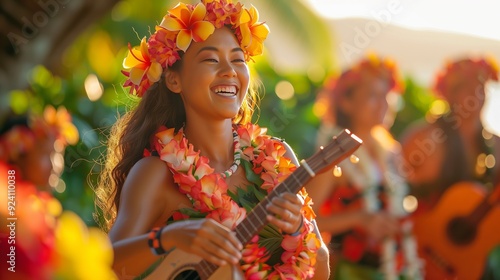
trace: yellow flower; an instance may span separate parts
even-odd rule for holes
[[[113,253],[109,240],[105,234],[96,228],[87,228],[81,219],[74,212],[64,212],[60,218],[56,231],[56,239],[55,243],[56,249],[55,269],[54,278],[59,279],[117,279],[111,268]]]
[[[185,52],[193,39],[196,42],[204,41],[214,32],[215,28],[212,23],[203,20],[206,14],[206,7],[201,3],[197,4],[193,9],[191,5],[187,5],[183,3],[179,3],[179,4],[169,11],[169,12],[163,19],[160,26],[171,31],[179,31],[176,41],[177,47]]]
[[[239,22],[240,26],[241,36],[241,45],[246,51],[249,56],[260,55],[263,51],[263,42],[267,37],[269,30],[268,26],[264,23],[258,23],[259,14],[256,8],[252,5],[250,9],[244,9],[241,14]]]
[[[146,40],[145,36],[141,41],[141,46],[132,48],[129,46],[129,52],[127,56],[123,62],[123,67],[126,69],[130,69],[127,82],[124,84],[127,86],[135,85],[136,90],[144,81],[144,77],[147,77],[149,84],[156,82],[160,79],[163,69],[161,65],[150,57]]]

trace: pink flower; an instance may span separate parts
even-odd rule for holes
[[[223,0],[201,0],[206,5],[207,9],[207,15],[206,19],[213,23],[216,28],[220,28],[226,25],[233,25],[238,22],[241,11],[242,5],[241,3],[232,4],[230,0],[229,1]]]
[[[274,158],[270,156],[266,156],[261,163],[261,166],[267,171],[275,171],[275,166],[277,162]]]
[[[281,244],[283,249],[287,251],[295,251],[302,241],[302,236],[300,235],[297,236],[285,235]]]
[[[176,141],[170,141],[164,146],[160,152],[160,158],[164,161],[170,164],[171,168],[173,168],[178,171],[185,173],[192,169],[195,161],[199,157],[199,152],[195,152],[193,146],[190,144],[188,149],[183,148],[181,147],[187,145],[182,140],[180,144]]]
[[[193,174],[196,179],[199,179],[203,177],[208,174],[210,174],[214,172],[214,169],[209,166],[209,163],[208,158],[204,157],[200,157],[196,164],[196,166],[194,174]]]
[[[227,188],[225,181],[221,180],[217,174],[211,174],[202,177],[198,182],[201,188],[200,197],[199,195],[200,203],[200,208],[203,212],[207,212],[210,210],[214,210],[221,206],[222,206],[222,190],[224,193]]]
[[[184,158],[184,151],[179,148],[179,143],[175,141],[171,141],[164,145],[161,151],[160,152],[160,158],[171,166],[176,169],[180,166],[182,161]],[[187,170],[181,170],[184,172]]]
[[[178,52],[179,49],[176,47],[175,38],[178,33],[169,32],[162,27],[157,25],[156,31],[150,38],[148,42],[150,55],[153,57],[165,68],[172,66],[176,61],[180,59],[180,56]]]
[[[266,277],[269,272],[270,266],[264,263],[261,263],[257,262],[259,263],[254,263],[243,265],[241,268],[245,275],[245,279],[254,280],[258,280],[267,279]]]
[[[299,278],[296,276],[296,272],[294,264],[286,263],[282,265],[277,267],[275,265],[275,271],[279,274],[280,278],[279,279],[293,280],[300,279],[306,279],[304,278]]]
[[[274,187],[278,184],[277,175],[274,173],[264,173],[261,175],[261,179],[264,181],[262,185],[261,184],[261,188],[268,191],[268,193],[272,191]]]
[[[246,217],[246,212],[244,208],[240,208],[234,201],[229,200],[229,197],[225,196],[228,202],[224,208],[220,208],[210,212],[207,216],[207,218],[211,218],[222,224],[227,227],[233,229]]]
[[[175,172],[173,175],[174,182],[178,184],[181,192],[186,194],[191,192],[193,187],[195,187],[196,182],[196,178],[190,174],[192,173],[188,170],[187,174]]]
[[[162,126],[155,135],[158,139],[161,144],[167,144],[172,140],[174,139],[174,134],[175,130],[174,128],[168,129],[166,127]]]
[[[244,160],[251,161],[253,160],[255,155],[254,154],[254,148],[250,146],[251,147],[247,147],[243,149],[242,150],[242,159]]]
[[[242,260],[246,263],[252,263],[258,260],[260,261],[258,262],[266,262],[269,257],[268,253],[265,247],[259,247],[257,242],[247,244],[245,247],[242,252]]]

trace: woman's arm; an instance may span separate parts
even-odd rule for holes
[[[135,164],[131,170],[124,184],[120,199],[120,205],[115,223],[109,233],[109,236],[112,242],[114,253],[113,269],[120,278],[139,275],[143,272],[160,257],[154,255],[148,245],[148,233],[153,227],[161,225],[163,218],[167,218],[164,213],[168,203],[167,200],[168,187],[171,176],[167,169],[167,165],[158,158],[150,157],[142,159]],[[165,249],[168,249],[169,244],[165,244]]]
[[[113,268],[116,274],[121,278],[140,275],[159,258],[148,246],[148,233],[153,227],[164,226],[161,238],[161,246],[167,251],[175,247],[188,253],[195,254],[202,258],[219,265],[224,265],[228,263],[237,264],[240,258],[242,246],[237,239],[234,232],[220,224],[210,219],[205,219],[178,221],[165,227],[165,222],[176,209],[191,207],[191,203],[186,196],[180,193],[175,186],[171,174],[167,169],[167,165],[158,158],[150,157],[140,160],[131,170],[123,187],[120,200],[120,206],[115,223],[109,234],[113,246],[115,257],[113,264]]]

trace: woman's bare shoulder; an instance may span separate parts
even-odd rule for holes
[[[164,218],[166,209],[169,202],[169,197],[175,190],[172,176],[165,162],[156,157],[147,157],[139,160],[131,169],[124,183],[120,196],[120,201],[117,218],[115,224],[110,232],[115,239],[119,239],[123,238],[122,234],[126,233],[131,236],[146,232],[155,224],[159,221]]]
[[[133,189],[138,188],[134,186],[143,185],[140,188],[149,188],[147,189],[158,187],[164,183],[173,182],[171,173],[169,172],[167,164],[158,157],[151,156],[140,159],[131,169],[128,175],[124,185],[124,191],[126,188]]]

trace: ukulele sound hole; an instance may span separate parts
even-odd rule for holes
[[[199,275],[196,271],[197,270],[185,270],[177,275],[172,279],[177,280],[199,280],[201,279]]]
[[[458,245],[464,245],[468,244],[473,241],[476,235],[476,229],[473,223],[464,217],[456,217],[450,221],[447,227],[447,234],[452,242]]]

